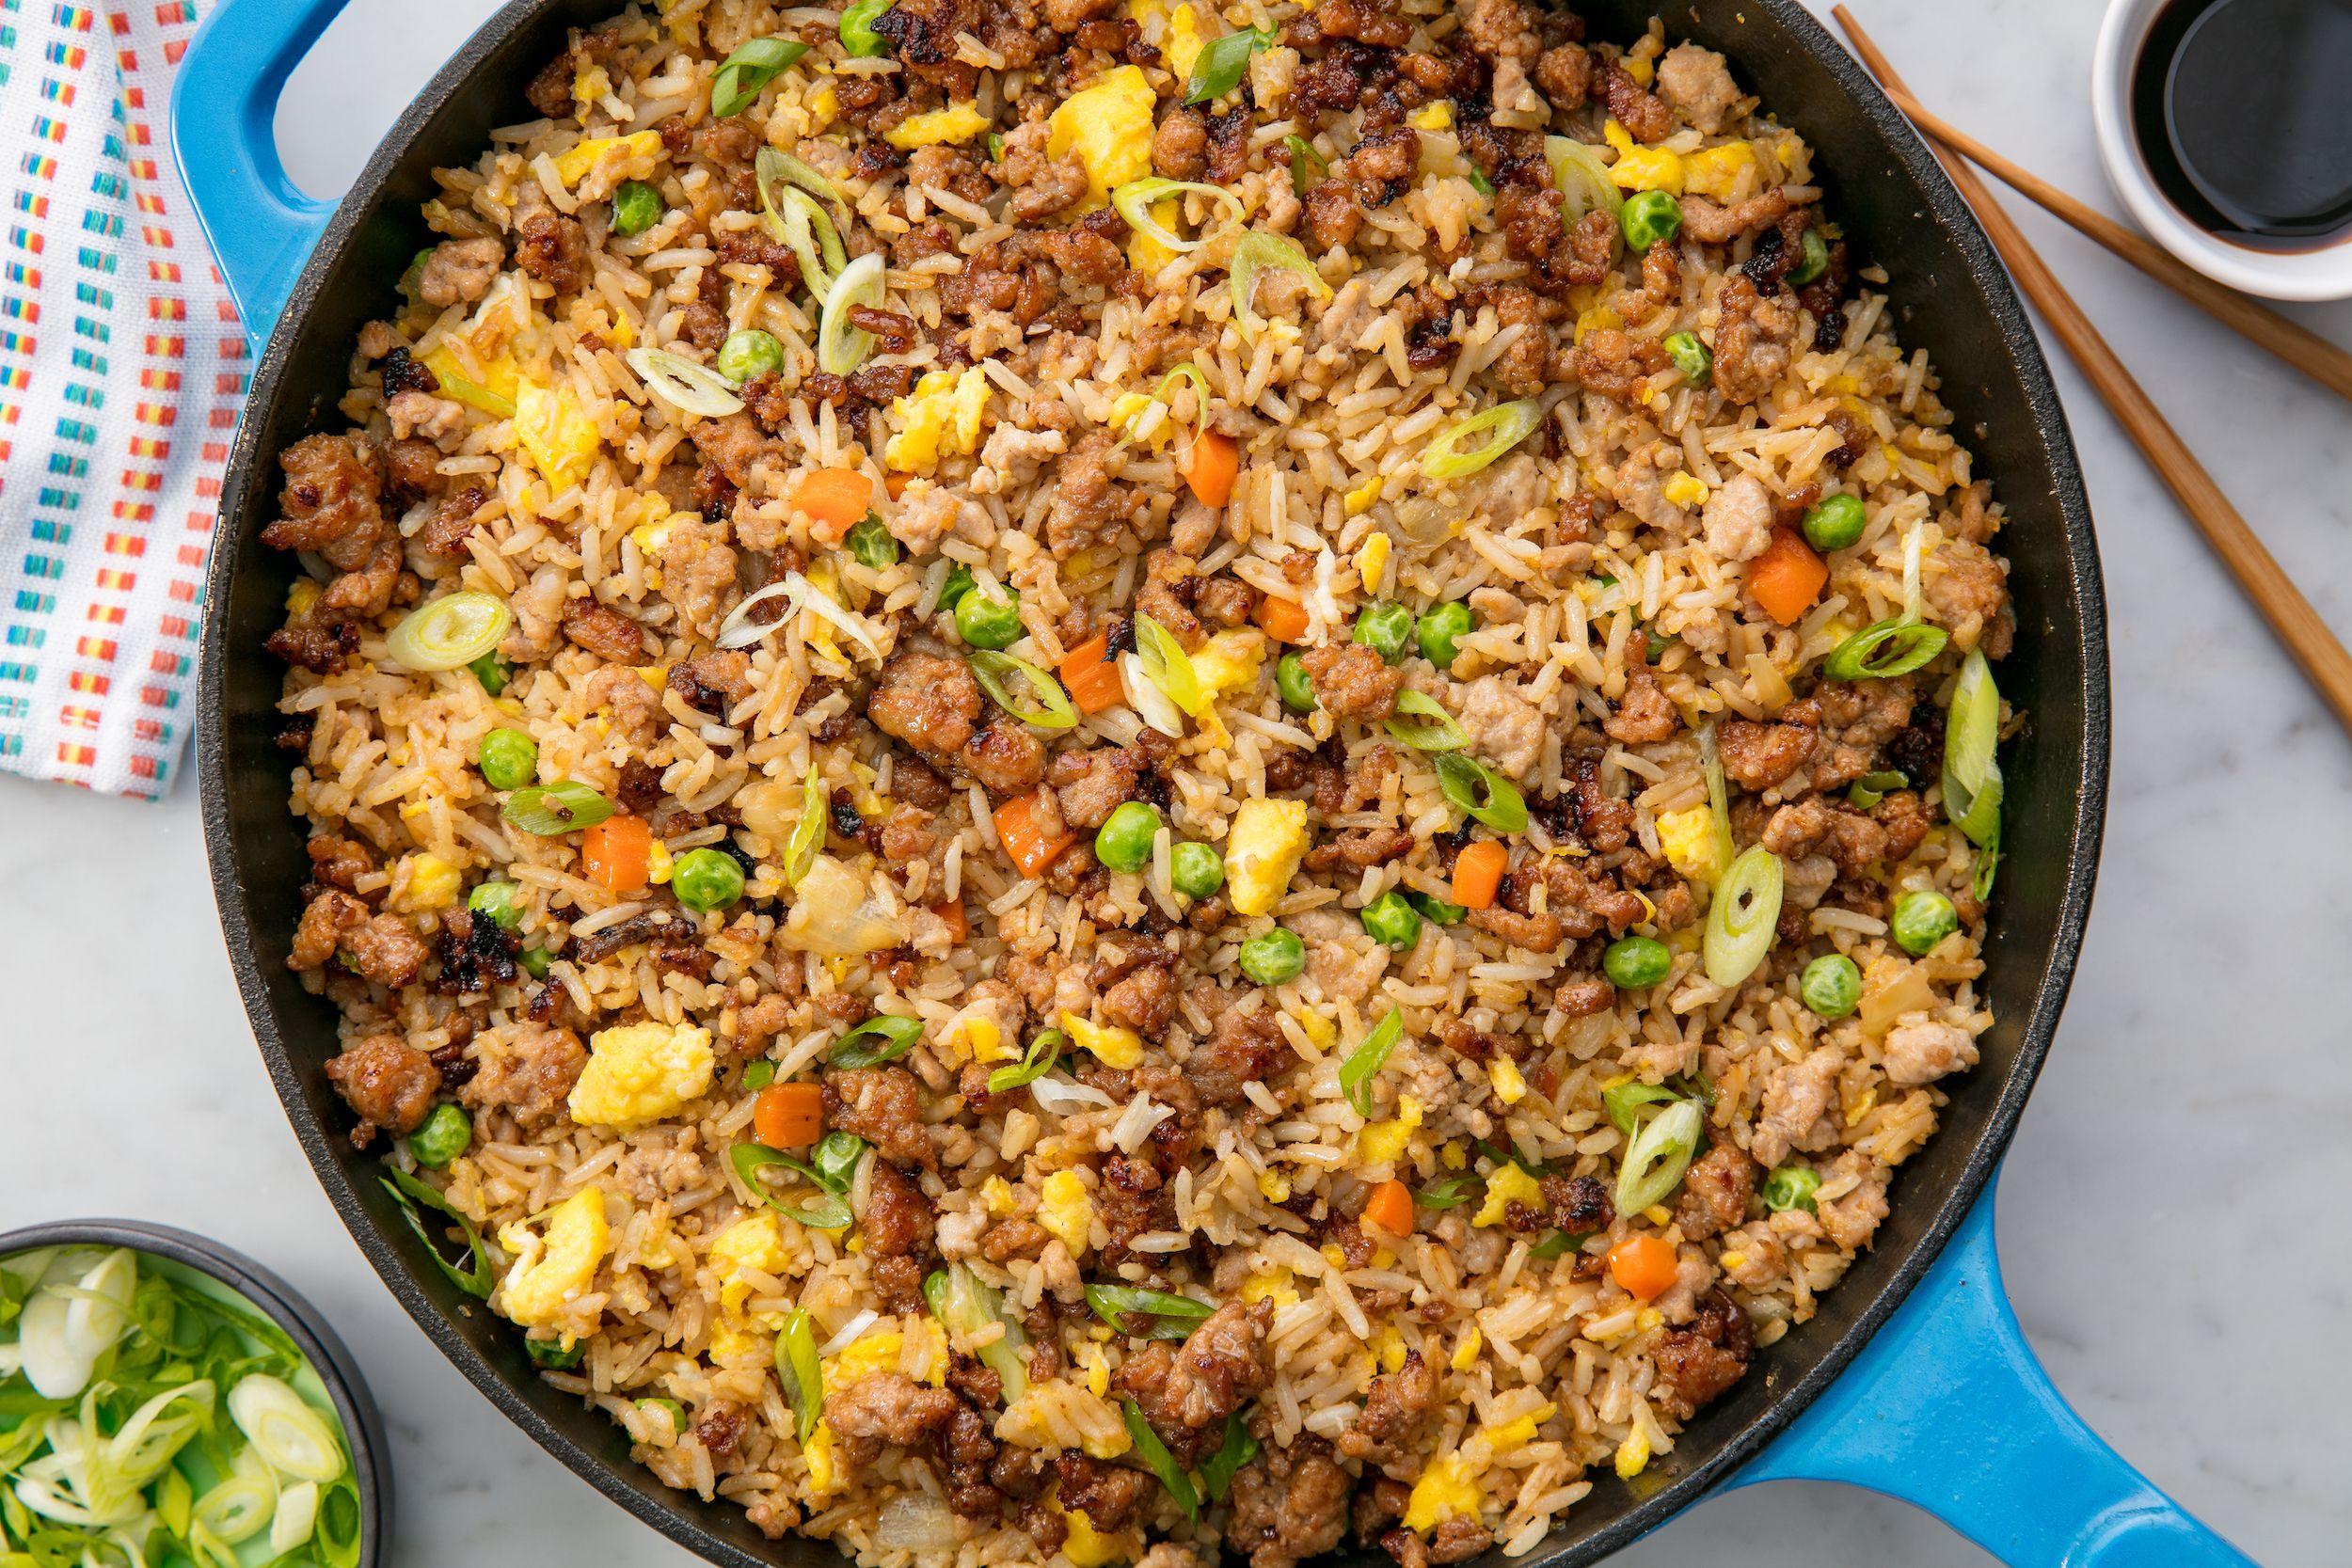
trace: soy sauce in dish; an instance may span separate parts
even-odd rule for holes
[[[2221,238],[2259,249],[2314,249],[2352,230],[2352,0],[2174,0],[2160,12],[2141,47],[2131,84],[2135,136],[2153,180],[2187,218]]]

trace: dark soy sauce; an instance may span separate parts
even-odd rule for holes
[[[2153,179],[2187,219],[2225,240],[2267,250],[2316,249],[2352,230],[2352,0],[2173,0],[2157,17],[2141,49],[2131,82],[2134,132]]]

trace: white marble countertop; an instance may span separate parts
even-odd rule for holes
[[[2352,1306],[2352,1248],[2326,1196],[2352,1182],[2352,1064],[2336,982],[2351,952],[2351,750],[2098,404],[2062,361],[2058,369],[2101,528],[2114,633],[2116,774],[2100,895],[2071,1008],[2009,1162],[1999,1217],[2009,1285],[2026,1330],[2066,1397],[2130,1462],[2268,1565],[2340,1563],[2352,1520],[2352,1370],[2340,1317]],[[395,1564],[675,1565],[691,1560],[596,1497],[479,1399],[392,1304],[315,1187],[258,1062],[215,925],[191,783],[154,806],[7,780],[0,794],[0,977],[9,1093],[0,1228],[67,1216],[137,1215],[213,1233],[287,1275],[349,1338],[390,1421],[400,1475]],[[2352,412],[2128,269],[2026,210],[2027,230],[2325,616],[2352,636],[2352,507],[2338,472]],[[2100,8],[2093,0],[1976,0],[1964,7],[1856,0],[1865,19],[1927,104],[2061,186],[2113,211],[2095,160],[2082,88]],[[1875,1562],[1938,1568],[1992,1560],[1908,1507],[1839,1486],[1773,1484],[1704,1504],[1620,1558],[1636,1568],[1737,1560],[1753,1568]],[[489,0],[373,0],[341,21],[291,90],[284,124],[298,176],[336,190],[421,80],[491,8]],[[2339,341],[2352,342],[2352,306],[2303,313]]]

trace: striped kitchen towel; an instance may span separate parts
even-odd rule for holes
[[[0,0],[0,188],[7,199],[0,254],[0,769],[119,793],[157,798],[169,786],[194,720],[199,613],[224,469],[250,366],[244,336],[171,158],[167,121],[172,75],[199,23],[194,0],[76,5],[46,0]]]

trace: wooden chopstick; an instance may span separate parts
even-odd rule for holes
[[[1975,214],[2017,282],[2275,633],[2283,641],[2341,723],[2352,731],[2352,657],[2276,562],[1969,166],[1954,154],[1937,148],[1936,154]],[[1843,4],[1832,8],[1860,58],[1885,87],[1909,94],[1889,62]]]
[[[1933,140],[1967,158],[2107,250],[2170,288],[2217,320],[2342,397],[2352,400],[2352,354],[2236,292],[2201,275],[2149,240],[2036,176],[1926,110],[1891,81],[1882,83],[1895,105]]]

